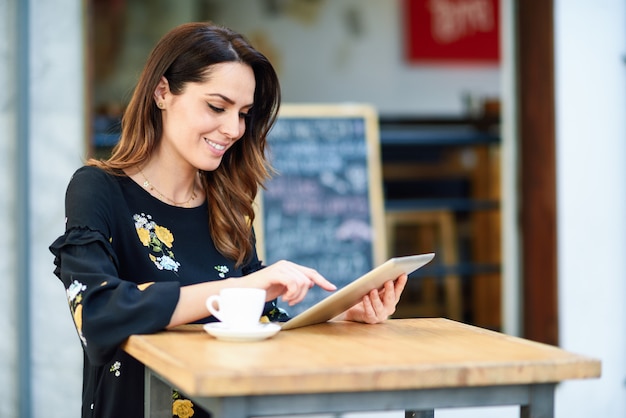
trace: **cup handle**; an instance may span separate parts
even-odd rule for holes
[[[220,315],[220,311],[214,307],[214,302],[217,302],[219,308],[220,295],[212,295],[207,298],[206,302],[206,306],[209,312],[215,317],[221,321]]]

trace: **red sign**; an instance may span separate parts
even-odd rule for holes
[[[408,62],[482,62],[495,63],[499,62],[500,53],[499,36],[500,27],[499,22],[499,0],[404,0],[404,15],[406,19],[406,51]]]

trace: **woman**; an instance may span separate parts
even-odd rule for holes
[[[263,268],[256,254],[252,223],[254,219],[253,202],[258,188],[271,172],[265,157],[266,136],[276,117],[281,98],[277,75],[268,60],[248,44],[240,34],[208,23],[190,23],[177,27],[163,37],[151,53],[123,118],[121,139],[108,160],[91,160],[74,174],[66,194],[66,232],[52,244],[57,274],[66,287],[70,307],[84,350],[83,417],[114,418],[143,416],[143,366],[118,347],[131,334],[152,333],[181,324],[212,321],[204,301],[225,287],[253,287],[267,290],[266,315],[275,322],[288,318],[276,305],[277,297],[289,305],[299,303],[314,284],[332,292],[336,287],[314,270],[284,260]],[[341,315],[339,319],[373,323],[384,321],[394,310],[406,282],[405,275],[364,297],[362,302]],[[209,416],[176,391],[173,395],[173,416]]]

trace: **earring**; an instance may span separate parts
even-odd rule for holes
[[[158,105],[158,107],[162,109],[164,108],[164,104],[163,102],[159,102]]]

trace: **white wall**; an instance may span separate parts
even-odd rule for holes
[[[0,407],[0,417],[25,416],[28,412],[19,409],[19,390],[17,329],[26,329],[25,318],[18,316],[24,304],[30,305],[31,349],[30,376],[20,376],[32,385],[30,403],[31,417],[66,418],[80,416],[82,373],[82,352],[67,305],[63,286],[53,274],[52,256],[47,247],[64,229],[64,193],[71,174],[81,163],[84,152],[84,85],[82,17],[82,2],[73,0],[0,0],[0,158],[0,228],[2,235],[0,242],[0,336],[0,386],[4,395]],[[16,199],[20,179],[15,178],[19,168],[27,171],[30,207],[26,209],[31,236],[27,236],[30,296],[28,303],[18,293],[20,255],[16,247],[20,206]],[[27,8],[29,44],[19,44],[17,36],[18,24],[17,7]],[[18,137],[17,125],[18,97],[27,101],[26,122],[28,126],[28,137]],[[29,55],[30,67],[18,69],[28,77],[28,88],[18,85],[16,58],[19,50]],[[27,141],[28,167],[17,167],[16,152],[18,141]]]
[[[559,387],[557,401],[557,417],[570,418],[585,417],[622,418],[626,416],[626,58],[626,6],[622,0],[555,0],[555,43],[556,89],[558,241],[560,341],[563,348],[602,359],[604,375],[600,380],[567,382]]]
[[[11,202],[15,202],[15,190],[13,178],[16,168],[14,161],[16,142],[16,110],[15,105],[18,92],[14,84],[15,67],[7,64],[15,63],[16,57],[15,41],[17,28],[15,23],[16,8],[14,2],[0,1],[0,92],[0,163],[0,222],[0,231],[3,231],[0,241],[0,289],[0,336],[0,386],[3,390],[3,402],[0,402],[0,417],[13,417],[18,405],[18,389],[17,380],[18,374],[17,339],[17,292],[15,248],[16,238],[12,220],[13,209]]]
[[[80,166],[85,154],[85,80],[83,18],[83,2],[74,0],[30,0],[30,53],[31,57],[30,80],[31,90],[29,146],[30,152],[31,237],[30,247],[31,285],[33,416],[43,418],[79,416],[81,400],[82,372],[82,352],[67,305],[64,286],[53,274],[53,257],[47,247],[64,231],[64,193],[72,172]]]

